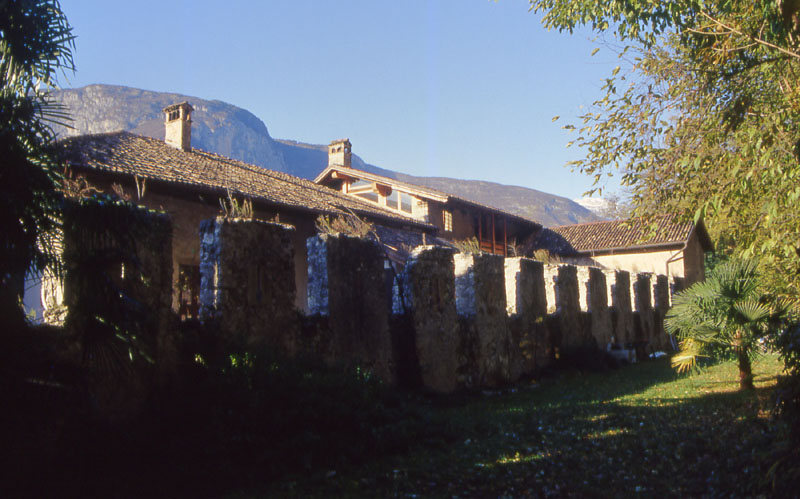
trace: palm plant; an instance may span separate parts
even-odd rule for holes
[[[665,317],[665,329],[680,340],[681,350],[672,358],[672,365],[680,372],[686,372],[696,366],[698,357],[706,356],[714,349],[732,352],[738,361],[740,389],[754,389],[751,361],[759,352],[759,341],[779,329],[781,320],[786,317],[787,305],[780,303],[771,303],[759,284],[757,261],[752,259],[730,260],[715,268],[706,281],[697,283],[674,297],[672,308]]]
[[[57,72],[74,70],[72,55],[74,36],[57,0],[20,0],[16,1],[0,1],[0,149],[2,156],[0,163],[0,277],[0,291],[10,295],[21,291],[23,277],[28,270],[39,271],[58,262],[56,251],[45,236],[58,224],[60,169],[56,152],[53,146],[55,138],[51,125],[69,120],[63,108],[51,100],[48,91],[56,86]]]

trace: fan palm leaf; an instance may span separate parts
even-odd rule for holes
[[[713,347],[721,348],[735,354],[739,361],[741,388],[752,388],[752,378],[750,364],[751,357],[758,354],[757,341],[772,331],[777,331],[789,307],[770,304],[767,296],[761,289],[758,277],[758,263],[754,258],[729,261],[715,268],[706,281],[697,283],[674,297],[672,308],[665,317],[665,329],[680,340],[681,350],[673,357],[672,364],[679,372],[686,372],[696,367],[698,358],[708,354]]]

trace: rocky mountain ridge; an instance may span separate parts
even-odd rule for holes
[[[194,147],[311,180],[327,166],[327,147],[290,140],[272,139],[264,123],[249,111],[218,100],[209,100],[173,93],[151,91],[121,86],[97,84],[79,88],[58,90],[53,97],[66,106],[73,119],[72,128],[56,127],[60,137],[123,130],[160,139],[164,138],[163,107],[187,100],[194,108],[192,130],[192,143]],[[498,208],[539,222],[546,226],[585,222],[599,219],[592,212],[567,198],[519,186],[510,186],[486,181],[457,179],[438,177],[418,177],[388,170],[366,163],[354,153],[352,161],[353,167],[411,183],[432,187],[454,195]]]

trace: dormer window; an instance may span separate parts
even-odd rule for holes
[[[387,208],[393,209],[395,210],[399,210],[400,194],[398,191],[394,190],[386,197],[386,204]]]
[[[357,196],[363,198],[374,203],[378,203],[379,201],[379,197],[377,193],[373,191],[369,190],[368,191],[364,191],[357,193],[354,194]]]
[[[413,213],[413,199],[411,195],[401,191],[400,196],[401,205],[400,203],[400,210],[407,213]]]
[[[358,179],[350,184],[349,192],[356,193],[354,192],[359,192],[367,190],[374,190],[375,188],[374,183],[364,180]]]

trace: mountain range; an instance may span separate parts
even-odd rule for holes
[[[61,137],[123,130],[160,139],[164,138],[163,107],[187,100],[194,108],[192,119],[192,145],[197,148],[307,179],[314,179],[327,165],[327,146],[303,143],[298,141],[272,138],[265,124],[249,111],[218,100],[209,100],[172,93],[151,91],[121,86],[98,84],[79,88],[58,90],[53,93],[54,98],[65,105],[72,118],[71,128],[56,126],[56,132]],[[368,163],[354,153],[352,160],[353,167],[406,182],[430,187],[534,220],[546,226],[569,224],[598,220],[598,216],[588,209],[567,198],[523,187],[506,185],[480,180],[468,180],[440,177],[420,177],[384,169]]]

